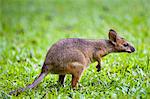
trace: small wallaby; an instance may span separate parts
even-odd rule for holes
[[[108,40],[91,40],[87,39],[71,38],[61,40],[56,43],[48,50],[45,61],[42,68],[41,72],[37,79],[31,84],[29,85],[25,88],[23,88],[10,92],[10,94],[17,94],[27,89],[31,89],[38,85],[45,76],[50,73],[59,75],[59,83],[62,84],[64,83],[64,79],[66,74],[71,74],[72,76],[72,80],[71,84],[73,88],[75,88],[84,70],[88,67],[91,62],[93,62],[97,61],[98,63],[97,67],[96,65],[97,71],[100,71],[101,67],[101,59],[108,54],[114,52],[126,52],[130,53],[135,51],[134,47],[129,44],[126,40],[118,35],[117,34],[113,29],[110,29],[108,34],[109,38]]]

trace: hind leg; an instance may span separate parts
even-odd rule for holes
[[[64,83],[65,75],[59,75],[59,79],[58,81],[62,86]]]
[[[101,69],[101,64],[99,59],[97,66],[96,65],[97,71],[98,73]]]
[[[80,78],[80,76],[76,76],[72,75],[72,84],[71,82],[72,88],[76,88]]]
[[[72,88],[76,88],[79,81],[85,68],[85,66],[81,64],[76,62],[77,63],[72,63],[70,67],[72,71],[71,75],[72,73],[72,84],[71,82]]]

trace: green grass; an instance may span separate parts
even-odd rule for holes
[[[60,98],[72,98],[76,99],[80,98],[84,99],[91,98],[146,98],[150,98],[150,28],[150,0],[0,0],[0,97],[5,98],[51,98],[55,99]],[[125,53],[117,54],[111,54],[103,58],[102,70],[100,72],[96,72],[95,63],[91,64],[89,68],[85,71],[80,81],[80,85],[77,90],[72,90],[70,86],[71,77],[72,76],[68,75],[65,82],[65,87],[62,87],[57,84],[58,75],[48,75],[36,88],[32,90],[28,90],[22,93],[18,96],[12,96],[8,95],[9,92],[20,87],[24,87],[29,84],[37,77],[39,73],[47,51],[50,46],[57,41],[63,38],[71,38],[71,37],[99,39],[100,38],[107,39],[108,31],[111,27],[120,33],[119,34],[125,38],[135,46],[136,52],[132,54]]]

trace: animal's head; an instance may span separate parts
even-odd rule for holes
[[[115,31],[112,29],[110,29],[109,32],[109,39],[113,45],[115,49],[113,49],[117,52],[126,52],[131,53],[135,51],[135,48],[130,44],[123,38],[118,35],[117,35],[116,31]]]

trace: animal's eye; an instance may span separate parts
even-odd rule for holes
[[[128,43],[123,44],[124,47],[127,47],[128,45]]]

